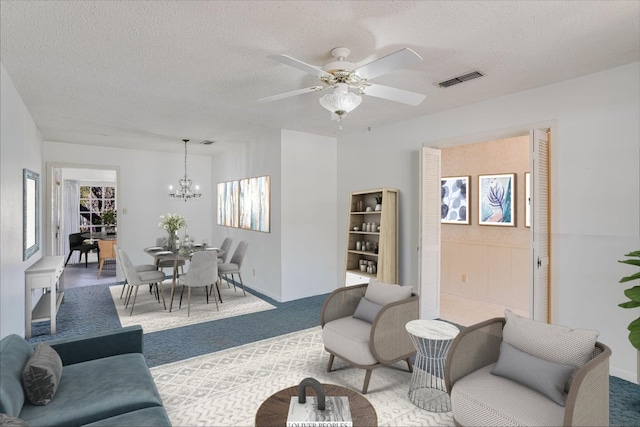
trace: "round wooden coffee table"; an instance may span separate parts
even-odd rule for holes
[[[264,401],[256,413],[255,422],[256,427],[267,427],[286,426],[291,397],[298,396],[298,386],[296,385],[277,392]],[[377,415],[371,403],[363,396],[357,392],[341,386],[329,384],[322,384],[326,396],[347,396],[352,417],[353,427],[366,426],[377,426]],[[307,396],[313,396],[316,394],[309,388],[307,388]]]

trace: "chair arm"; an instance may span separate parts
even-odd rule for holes
[[[416,353],[416,349],[411,340],[405,326],[408,321],[419,319],[419,297],[414,293],[411,297],[403,300],[385,305],[378,313],[372,324],[370,338],[370,348],[373,355],[380,363],[386,364],[390,364],[400,360],[405,359]]]
[[[565,405],[564,426],[609,426],[609,361],[611,353],[611,349],[605,345],[597,342],[596,347],[601,352],[577,370],[570,388]]]
[[[445,381],[447,392],[450,393],[453,386],[457,380],[473,372],[498,360],[500,347],[502,340],[502,332],[505,322],[505,318],[493,318],[464,329],[455,338],[448,352],[445,364]]]
[[[364,297],[368,284],[361,284],[359,285],[342,287],[333,291],[327,298],[324,303],[321,312],[321,327],[324,327],[325,324],[333,320],[353,315],[362,297]]]
[[[143,353],[143,331],[141,325],[135,325],[128,327],[69,338],[47,341],[46,344],[50,345],[61,357],[63,365],[68,365],[111,356],[130,353]]]

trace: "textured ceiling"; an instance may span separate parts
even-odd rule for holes
[[[46,140],[181,152],[183,139],[217,141],[211,146],[194,146],[195,152],[214,153],[229,144],[253,140],[266,130],[283,128],[333,136],[371,128],[640,61],[640,1],[626,1],[192,1],[0,1],[1,30],[1,61]],[[318,102],[321,93],[311,93],[268,103],[257,103],[257,99],[317,84],[317,78],[267,58],[267,55],[284,53],[319,67],[331,60],[330,49],[342,45],[351,48],[350,61],[361,64],[409,46],[424,58],[424,63],[376,78],[373,82],[425,94],[426,99],[418,108],[365,96],[361,105],[345,118],[342,132]],[[444,90],[435,83],[478,69],[486,76]]]

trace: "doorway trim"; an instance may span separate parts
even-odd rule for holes
[[[53,205],[54,189],[56,185],[52,178],[54,168],[67,169],[81,169],[104,170],[114,170],[116,174],[116,183],[118,187],[116,194],[116,205],[121,207],[120,192],[122,185],[120,174],[120,167],[113,165],[102,165],[79,163],[51,162],[46,162],[46,182],[45,180],[46,189],[46,254],[50,255],[54,253],[54,235],[55,231],[53,228],[54,218]],[[117,230],[121,231],[120,225]],[[60,181],[59,185],[63,185]]]
[[[423,149],[428,148],[439,150],[439,149],[488,141],[527,135],[534,129],[547,129],[553,135],[554,141],[558,141],[557,133],[558,123],[554,118],[546,121],[519,125],[503,129],[491,130],[473,134],[448,138],[422,144],[418,154],[421,160],[423,155]],[[425,311],[422,307],[425,301],[438,297],[438,303],[429,310],[429,318],[440,317],[440,306],[439,299],[441,286],[440,281],[440,265],[438,271],[427,276],[437,277],[437,284],[426,285],[428,289],[423,289],[423,274],[425,250],[421,243],[418,262],[418,272],[421,300],[421,318]],[[424,214],[423,209],[428,208],[421,203],[420,206],[419,219],[420,239],[422,239]],[[550,213],[548,213],[548,225],[549,247],[551,246],[552,224]],[[422,170],[419,175],[419,183],[421,198],[424,191]],[[548,199],[551,204],[552,191],[549,183]],[[548,303],[550,306],[552,299],[552,294],[549,289],[548,296]],[[441,260],[441,244],[437,251],[437,258]],[[437,203],[434,209],[438,211],[438,218],[440,207]],[[542,321],[550,321],[552,313],[549,313],[548,318]],[[551,287],[551,275],[548,279],[548,286]],[[552,168],[550,158],[548,166],[550,172]],[[437,232],[439,236],[440,225],[438,221]],[[534,297],[530,291],[530,300]],[[551,152],[548,157],[551,158]]]

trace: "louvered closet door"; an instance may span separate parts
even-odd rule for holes
[[[531,276],[532,288],[532,295],[530,312],[533,319],[545,322],[550,322],[550,273],[549,259],[550,225],[549,187],[550,183],[549,170],[549,133],[545,130],[535,129],[530,132],[531,160],[531,245],[532,272]]]
[[[441,150],[422,146],[420,168],[421,173],[420,228],[420,246],[419,250],[420,264],[419,280],[420,284],[420,318],[427,319],[440,318],[440,245],[441,195],[440,182]]]

